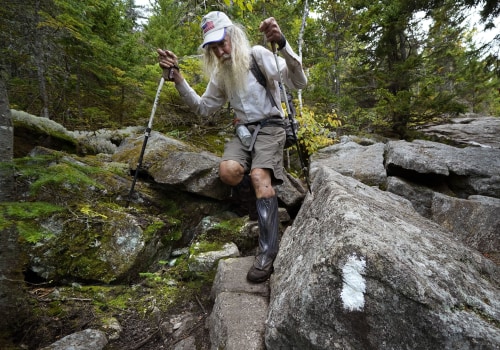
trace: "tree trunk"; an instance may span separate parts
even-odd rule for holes
[[[299,57],[302,58],[302,52],[303,38],[305,30],[306,22],[308,17],[309,11],[309,7],[308,0],[304,1],[304,10],[302,18],[302,22],[301,27],[299,33],[298,45],[298,49]],[[303,105],[302,98],[302,91],[300,88],[298,91],[299,110],[299,114],[301,113]]]
[[[24,293],[20,292],[24,284],[23,280],[22,267],[20,264],[20,248],[16,228],[4,223],[0,229],[0,310],[2,310],[2,317],[0,317],[0,348],[5,349],[12,348],[10,345],[9,329],[20,320],[20,306],[23,305]],[[11,202],[15,201],[14,170],[12,165],[13,153],[13,127],[7,92],[2,70],[0,70],[0,202]],[[3,213],[0,213],[0,220],[3,220]]]
[[[45,54],[44,49],[43,40],[44,42],[44,32],[37,27],[36,32],[37,37],[32,43],[32,52],[34,59],[35,64],[37,68],[37,73],[39,86],[40,96],[42,103],[41,117],[50,118],[49,111],[49,99],[46,85],[45,70],[45,63],[43,58]],[[40,2],[36,0],[35,5],[35,23],[39,23]]]
[[[0,162],[8,162],[12,161],[13,157],[13,127],[8,98],[5,83],[2,76],[0,74]],[[6,201],[4,192],[8,184],[2,183],[0,187],[0,201]],[[3,181],[3,175],[0,179],[0,181]]]

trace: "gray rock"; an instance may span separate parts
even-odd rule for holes
[[[500,148],[500,118],[496,117],[490,117],[480,116],[472,114],[468,114],[463,117],[451,119],[450,123],[438,125],[427,126],[421,129],[425,134],[435,136],[444,142],[453,142],[457,144],[478,146],[483,147]]]
[[[431,218],[432,214],[431,212],[432,202],[434,195],[434,191],[426,186],[420,185],[396,176],[389,176],[387,179],[387,191],[401,196],[408,199],[419,214],[427,218]]]
[[[156,240],[152,240],[146,247],[144,232],[137,218],[127,213],[123,213],[109,208],[97,213],[92,213],[97,219],[86,224],[89,231],[95,227],[101,232],[113,232],[109,239],[102,239],[99,235],[88,243],[87,259],[91,252],[99,256],[98,262],[94,267],[98,266],[99,268],[76,269],[70,265],[63,264],[67,270],[61,270],[61,264],[67,262],[72,257],[65,254],[61,254],[61,250],[66,249],[70,251],[75,251],[79,248],[73,244],[74,226],[71,226],[66,217],[52,217],[40,222],[42,228],[55,234],[51,237],[42,241],[30,249],[31,261],[30,269],[45,279],[60,279],[63,274],[77,278],[94,280],[108,283],[127,273],[136,264],[141,260]],[[73,261],[80,263],[79,256],[74,256]],[[85,265],[86,259],[82,258],[81,264]],[[82,241],[76,243],[81,245]]]
[[[119,322],[115,317],[110,317],[112,318],[105,319],[104,318],[102,327],[106,332],[107,336],[109,340],[118,340],[123,330],[122,326]]]
[[[300,206],[306,194],[307,190],[299,180],[286,173],[286,177],[282,185],[279,185],[275,187],[277,195],[281,203],[288,208],[295,208]]]
[[[219,179],[218,170],[220,158],[207,152],[170,152],[167,156],[151,165],[148,171],[157,183],[170,185],[187,192],[194,193],[207,197],[221,200],[227,198],[230,193],[230,187],[223,184]]]
[[[46,347],[45,347],[40,350],[98,350],[102,349],[107,345],[108,341],[105,335],[102,331],[91,329],[88,329],[69,335]]]
[[[266,331],[266,345],[268,349],[455,349],[494,349],[500,345],[500,268],[490,260],[465,245],[435,223],[419,215],[410,204],[395,200],[394,196],[346,177],[320,164],[314,164],[313,195],[308,195],[290,231],[283,237],[275,264],[275,272],[271,278],[271,299]]]
[[[322,149],[316,154],[311,157],[311,162],[321,160],[325,166],[329,166],[336,171],[346,176],[352,177],[366,184],[374,186],[385,186],[387,176],[384,166],[384,152],[385,146],[382,142],[367,146],[363,146],[351,141],[350,142],[333,145]]]
[[[483,196],[480,200],[474,200],[480,196],[473,197],[469,199],[460,199],[437,193],[435,192],[432,203],[432,220],[456,234],[456,236],[468,246],[478,250],[483,253],[500,252],[500,199],[492,198],[486,201]]]
[[[265,350],[264,340],[265,322],[268,311],[268,282],[256,285],[246,281],[246,274],[253,262],[253,257],[221,260],[211,294],[215,299],[214,306],[206,324],[210,332],[211,350],[223,349],[228,350]]]
[[[387,144],[385,162],[388,175],[397,175],[413,173],[413,177],[423,178],[427,175],[435,176],[433,181],[439,180],[439,176],[444,180],[455,193],[461,197],[465,198],[472,194],[477,194],[500,198],[500,149],[476,148],[477,147],[458,148],[438,143],[427,141],[417,140],[412,142],[400,141],[391,141]],[[445,181],[443,177],[448,177]]]
[[[240,254],[238,248],[233,242],[224,244],[221,250],[204,252],[200,253],[196,253],[197,248],[197,244],[194,244],[193,249],[194,253],[190,256],[189,260],[188,265],[190,271],[199,272],[207,272],[214,269],[219,261],[220,260],[225,258],[234,257],[238,257]]]
[[[387,143],[386,164],[387,167],[398,167],[415,171],[421,174],[438,174],[448,176],[452,173],[465,176],[467,175],[490,176],[498,175],[500,167],[500,150],[494,149],[484,149],[473,147],[459,148],[435,142],[420,140],[416,140],[412,142],[402,141],[391,141]]]
[[[214,350],[222,349],[229,350],[266,350],[263,339],[268,304],[267,299],[261,296],[244,293],[240,294],[223,292],[217,296],[210,318],[211,325],[210,329],[211,349]]]
[[[196,346],[195,341],[196,341],[195,337],[191,336],[181,340],[177,343],[175,345],[173,348],[173,350],[191,350],[196,349]]]
[[[219,200],[227,200],[231,192],[231,188],[220,181],[218,171],[221,158],[213,154],[194,147],[156,132],[152,132],[148,141],[141,168],[151,176],[156,183],[170,186],[176,189]],[[287,174],[283,184],[277,187],[277,193],[281,203],[287,207],[298,207],[303,199],[306,191],[300,182]],[[143,144],[143,138],[127,138],[120,146],[112,157],[113,161],[128,163],[131,169],[135,170],[139,154]]]
[[[269,283],[263,283],[257,284],[249,283],[246,279],[246,275],[254,260],[254,256],[248,256],[250,257],[231,258],[220,261],[217,269],[217,273],[212,288],[211,297],[214,301],[218,295],[223,292],[242,293],[249,293],[265,297],[269,297]]]

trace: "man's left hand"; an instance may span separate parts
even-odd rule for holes
[[[285,40],[283,35],[277,22],[274,17],[270,17],[261,22],[259,29],[262,33],[263,32],[265,37],[268,42],[277,43],[280,47],[284,46],[283,40]]]

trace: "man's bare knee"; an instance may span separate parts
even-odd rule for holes
[[[244,169],[238,162],[231,160],[222,161],[219,165],[219,176],[221,181],[231,186],[235,186],[240,183],[243,178],[244,174]]]
[[[251,173],[252,183],[256,192],[257,198],[269,198],[275,195],[275,191],[272,185],[272,179],[270,170],[266,169],[254,168]]]

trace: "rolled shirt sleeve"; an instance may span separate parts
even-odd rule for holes
[[[295,53],[287,41],[285,47],[279,51],[283,57],[285,61],[286,65],[286,69],[281,67],[283,78],[287,86],[292,87],[296,89],[302,89],[306,87],[307,83],[307,78],[303,69],[301,60],[299,56]]]

